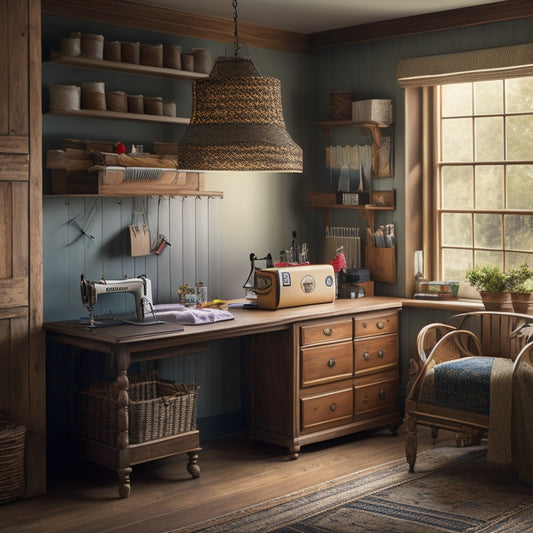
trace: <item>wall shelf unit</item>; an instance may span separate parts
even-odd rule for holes
[[[223,192],[204,190],[204,174],[197,172],[185,172],[172,168],[161,169],[160,175],[156,179],[128,180],[125,168],[96,166],[82,169],[68,166],[64,167],[48,167],[50,171],[50,192],[44,197],[95,197],[170,196],[222,198]],[[207,78],[208,74],[196,72],[100,59],[64,55],[57,51],[50,51],[50,59],[45,63],[67,67],[108,71],[141,76],[151,76],[191,82],[198,79]],[[59,110],[49,111],[44,115],[106,120],[147,122],[165,124],[188,125],[191,120],[187,117],[181,117],[102,110],[81,109],[77,110]]]
[[[119,72],[137,75],[145,75],[192,81],[199,79],[208,77],[208,74],[182,70],[150,66],[123,62],[94,59],[78,56],[71,56],[63,55],[56,51],[51,51],[48,63],[90,69],[114,71]]]
[[[352,210],[357,212],[366,223],[373,234],[375,227],[375,211],[394,211],[395,206],[381,206],[370,204],[361,205],[343,204],[338,204],[334,202],[335,197],[335,193],[322,193],[312,192],[308,194],[308,207],[318,209],[322,214],[326,226],[331,225],[331,209]],[[381,191],[375,191],[378,193]]]
[[[381,129],[391,128],[392,124],[384,124],[376,122],[367,122],[347,121],[333,120],[331,121],[313,122],[312,125],[321,128],[329,144],[331,142],[332,130],[338,128],[361,128],[369,130],[375,145],[381,146]]]
[[[138,121],[187,125],[190,123],[190,118],[175,117],[159,115],[141,114],[111,111],[80,109],[82,110],[64,111],[56,111],[45,113],[49,115],[66,116],[70,117],[102,119],[132,121]]]

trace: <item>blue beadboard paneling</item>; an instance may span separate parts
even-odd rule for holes
[[[285,119],[293,138],[304,147],[304,174],[279,176],[248,173],[215,173],[206,177],[207,189],[224,191],[224,199],[150,197],[149,202],[149,221],[153,239],[161,232],[172,243],[158,256],[131,258],[127,231],[131,220],[132,199],[98,198],[98,216],[91,230],[95,241],[77,237],[79,233],[67,220],[83,213],[91,199],[79,198],[44,198],[44,315],[46,321],[76,318],[85,313],[79,294],[79,277],[82,272],[94,280],[104,273],[110,279],[145,274],[152,279],[155,302],[175,301],[178,284],[206,281],[210,297],[236,298],[242,296],[242,285],[249,271],[248,255],[251,251],[261,256],[270,251],[275,255],[290,243],[291,230],[296,230],[301,239],[309,243],[312,261],[317,262],[321,256],[324,229],[321,213],[306,208],[306,192],[327,189],[324,167],[324,137],[320,129],[309,127],[310,122],[329,119],[329,92],[350,89],[357,99],[392,98],[394,109],[394,177],[380,181],[376,189],[396,188],[396,211],[376,215],[376,223],[395,222],[398,243],[398,280],[403,279],[405,267],[401,252],[407,237],[404,233],[404,114],[403,91],[396,82],[397,63],[400,58],[421,56],[528,42],[533,34],[533,18],[320,50],[304,55],[254,49],[249,51],[262,74],[281,78]],[[241,395],[241,344],[235,339],[213,343],[208,351],[161,361],[158,368],[167,376],[185,382],[200,384],[199,417],[211,420],[217,417],[232,416],[243,409]],[[147,151],[152,141],[177,141],[184,134],[183,126],[76,119],[43,115],[43,150],[58,148],[64,138],[113,139],[144,144]],[[183,82],[78,69],[68,69],[45,63],[43,67],[43,103],[46,109],[47,83],[74,83],[105,80],[109,88],[135,94],[160,95],[176,99],[178,115],[188,116],[191,105],[190,85]],[[57,49],[60,38],[72,31],[101,33],[112,40],[177,43],[186,51],[195,46],[210,48],[213,56],[224,55],[224,44],[51,16],[43,16],[43,52]],[[402,392],[405,388],[408,360],[420,327],[429,321],[445,319],[447,314],[410,309],[402,314],[401,347]],[[49,370],[54,377],[53,387],[64,385],[72,377],[57,363]],[[365,224],[353,213],[333,213],[333,224]],[[404,288],[400,280],[396,285],[378,284],[376,293],[404,296]],[[64,397],[50,404],[50,412],[64,404]],[[125,309],[127,303],[124,295],[117,309]]]
[[[193,286],[200,280],[209,286],[215,295],[219,290],[216,275],[211,280],[210,275],[218,263],[219,252],[216,232],[209,234],[210,227],[218,225],[218,209],[214,207],[221,201],[218,197],[149,197],[148,202],[148,224],[153,247],[157,244],[159,232],[172,244],[165,247],[159,255],[154,254],[131,258],[129,227],[131,223],[133,199],[127,198],[47,198],[44,202],[44,232],[46,243],[43,264],[45,285],[45,321],[79,318],[85,312],[81,300],[79,285],[81,273],[91,280],[99,280],[102,275],[107,279],[122,279],[146,275],[152,282],[154,303],[168,303],[177,301],[177,288],[184,283]],[[100,313],[110,310],[116,313],[133,312],[133,301],[130,295],[116,294],[99,298],[95,312]],[[70,220],[74,218],[82,224],[88,210],[96,203],[96,215],[92,224],[86,229],[95,239],[84,236]],[[215,267],[210,265],[210,256],[215,257]]]

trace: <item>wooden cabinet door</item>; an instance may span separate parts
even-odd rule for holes
[[[25,495],[30,496],[45,493],[45,363],[42,327],[42,244],[41,87],[40,0],[0,0],[0,409],[6,411],[17,424],[24,424],[27,428],[25,459]]]

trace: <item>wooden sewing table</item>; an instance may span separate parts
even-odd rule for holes
[[[156,360],[205,351],[210,341],[243,336],[260,337],[256,345],[257,352],[262,351],[257,346],[268,344],[271,350],[257,358],[266,361],[258,372],[262,375],[271,362],[275,365],[276,358],[285,358],[284,367],[288,368],[289,407],[288,411],[297,411],[299,400],[293,390],[298,379],[297,349],[293,340],[297,325],[306,324],[351,321],[354,315],[382,311],[395,313],[402,307],[401,298],[377,297],[366,297],[353,300],[337,300],[332,303],[311,305],[277,310],[241,309],[229,309],[235,320],[190,326],[168,323],[150,326],[125,325],[101,328],[89,328],[77,321],[48,322],[44,324],[48,341],[60,343],[69,346],[109,355],[117,376],[116,381],[119,390],[118,419],[119,432],[115,446],[87,439],[82,439],[84,453],[90,460],[117,471],[120,497],[128,497],[130,493],[130,474],[134,465],[176,454],[187,453],[189,457],[187,469],[194,478],[201,474],[198,464],[199,430],[138,444],[129,444],[128,433],[128,369],[131,363],[142,361]],[[324,436],[304,435],[301,439],[298,429],[289,430],[287,435],[278,435],[279,431],[269,431],[249,429],[252,437],[288,446],[293,458],[297,457],[300,445],[324,439]],[[383,416],[373,423],[373,428],[383,424],[400,422],[398,413]],[[280,383],[265,383],[272,394],[277,394]],[[353,424],[345,428],[344,434],[355,431],[360,427]],[[291,413],[291,425],[296,428],[298,415]],[[372,423],[361,424],[360,429],[372,428]],[[251,361],[256,356],[252,341]],[[252,418],[254,409],[261,409],[251,404]]]

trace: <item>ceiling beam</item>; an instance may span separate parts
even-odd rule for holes
[[[234,43],[234,20],[200,15],[133,3],[123,0],[45,0],[41,0],[41,13],[72,18],[93,20],[98,22],[176,35],[199,38],[225,43]],[[304,53],[309,51],[307,36],[304,34],[280,30],[239,21],[238,28],[240,42],[248,46],[289,52]]]
[[[308,34],[311,49],[352,44],[379,40],[396,38],[430,32],[440,31],[511,20],[533,16],[533,0],[508,0],[499,2],[464,8],[402,18],[330,30]]]
[[[533,0],[506,0],[500,2],[446,11],[342,28],[307,34],[285,31],[239,21],[239,40],[248,46],[297,53],[306,53],[313,49],[389,39],[430,32],[446,30],[524,18],[533,16]],[[194,14],[139,4],[122,0],[41,0],[42,13],[81,19],[87,19],[104,23],[210,40],[225,43],[233,43],[234,33],[233,20]]]

